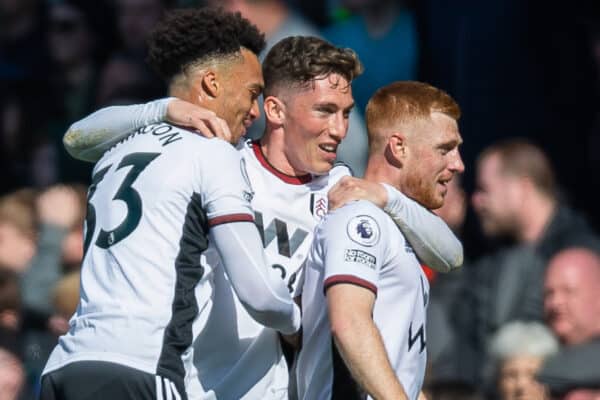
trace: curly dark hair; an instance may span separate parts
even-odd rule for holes
[[[305,86],[317,78],[324,77],[333,73],[343,76],[349,83],[363,72],[363,66],[355,52],[348,48],[339,48],[320,38],[309,36],[291,36],[280,41],[269,51],[263,63],[263,73],[265,84],[265,94],[269,93],[273,88],[282,84]]]
[[[239,13],[226,12],[222,9],[208,8],[190,8],[171,11],[158,25],[152,33],[148,42],[149,53],[147,60],[162,78],[169,81],[191,64],[206,61],[212,58],[225,58],[237,54],[243,47],[258,55],[266,45],[264,35],[252,24]]]

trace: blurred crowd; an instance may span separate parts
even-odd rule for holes
[[[266,33],[268,47],[288,35],[316,35],[356,50],[366,69],[352,87],[357,106],[350,123],[351,133],[339,154],[361,176],[366,158],[366,138],[362,110],[376,88],[396,80],[423,80],[450,92],[464,111],[460,123],[466,172],[461,178],[453,180],[444,207],[437,212],[464,242],[466,262],[461,270],[451,274],[428,273],[431,283],[427,344],[430,363],[426,384],[428,399],[600,399],[600,214],[595,196],[600,186],[600,33],[600,4],[596,1],[560,2],[533,0],[453,0],[340,0],[318,1],[247,0],[0,0],[0,331],[0,399],[34,399],[42,368],[59,335],[68,331],[68,319],[77,306],[87,187],[92,166],[68,157],[62,146],[62,136],[71,123],[107,105],[141,103],[164,96],[167,88],[145,64],[145,39],[165,11],[175,7],[219,6],[239,11]],[[249,134],[255,138],[261,135],[260,121]]]

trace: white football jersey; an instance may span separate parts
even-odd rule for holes
[[[224,274],[217,272],[215,282],[215,303],[221,312],[213,317],[221,319],[221,323],[213,326],[227,326],[227,328],[210,332],[201,332],[194,346],[194,358],[198,376],[188,379],[189,398],[256,399],[288,399],[288,369],[281,349],[277,332],[258,323],[248,314],[235,295]],[[320,176],[307,175],[296,177],[283,174],[270,165],[262,153],[258,143],[247,141],[240,144],[239,151],[246,163],[248,176],[253,192],[252,206],[255,212],[255,222],[262,237],[268,263],[279,272],[293,296],[299,295],[298,284],[302,279],[302,269],[312,242],[314,227],[327,212],[327,192],[341,177],[349,175],[351,171],[345,166],[336,166],[328,174]],[[228,349],[203,367],[198,365],[209,351],[211,342],[204,339],[207,335],[217,335],[220,339],[219,349]],[[211,389],[213,398],[204,394],[207,383]]]
[[[96,165],[88,195],[88,213],[86,221],[85,254],[81,273],[81,298],[75,315],[70,319],[70,331],[61,337],[47,363],[44,374],[74,361],[89,360],[114,362],[154,374],[182,379],[191,366],[191,347],[193,336],[206,327],[208,316],[214,307],[213,290],[217,252],[208,241],[209,227],[222,223],[254,220],[250,204],[251,190],[243,175],[244,163],[239,154],[230,144],[220,140],[208,140],[168,124],[157,124],[144,127],[109,150]]]
[[[376,297],[373,313],[373,319],[381,334],[390,363],[410,399],[416,400],[423,382],[426,364],[425,318],[429,287],[426,277],[411,247],[391,218],[375,205],[366,201],[351,203],[328,214],[315,230],[315,238],[306,264],[302,298],[303,320],[303,341],[297,364],[297,381],[300,400],[324,400],[334,398],[366,398],[354,381],[337,351],[331,336],[326,297],[327,288],[338,283],[348,283],[361,286],[374,292]]]

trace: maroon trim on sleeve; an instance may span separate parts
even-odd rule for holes
[[[359,278],[353,275],[334,275],[325,280],[324,285],[324,292],[326,292],[328,288],[334,285],[342,283],[351,284],[356,285],[362,287],[371,291],[377,296],[377,287],[369,281]]]
[[[213,227],[221,224],[235,222],[254,222],[253,216],[249,214],[243,214],[232,214],[219,216],[209,220],[208,223],[208,227]]]
[[[288,175],[278,170],[267,160],[262,151],[259,141],[252,141],[252,149],[257,159],[262,166],[274,175],[286,183],[290,184],[299,185],[307,183],[312,180],[312,175],[308,174],[297,176]]]

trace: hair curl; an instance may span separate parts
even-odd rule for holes
[[[238,54],[243,47],[258,55],[266,45],[264,35],[252,24],[239,13],[226,12],[222,9],[206,8],[200,9],[185,9],[172,11],[162,20],[152,33],[148,42],[149,53],[147,58],[149,63],[161,77],[168,81],[183,71],[190,65],[207,61],[213,58],[222,59]]]
[[[263,63],[263,74],[265,82],[265,94],[269,94],[275,87],[282,85],[296,85],[303,86],[308,84],[317,78],[325,77],[331,74],[338,74],[345,78],[349,83],[363,72],[363,66],[355,52],[347,48],[339,48],[320,38],[309,36],[292,36],[281,40],[269,51]]]

